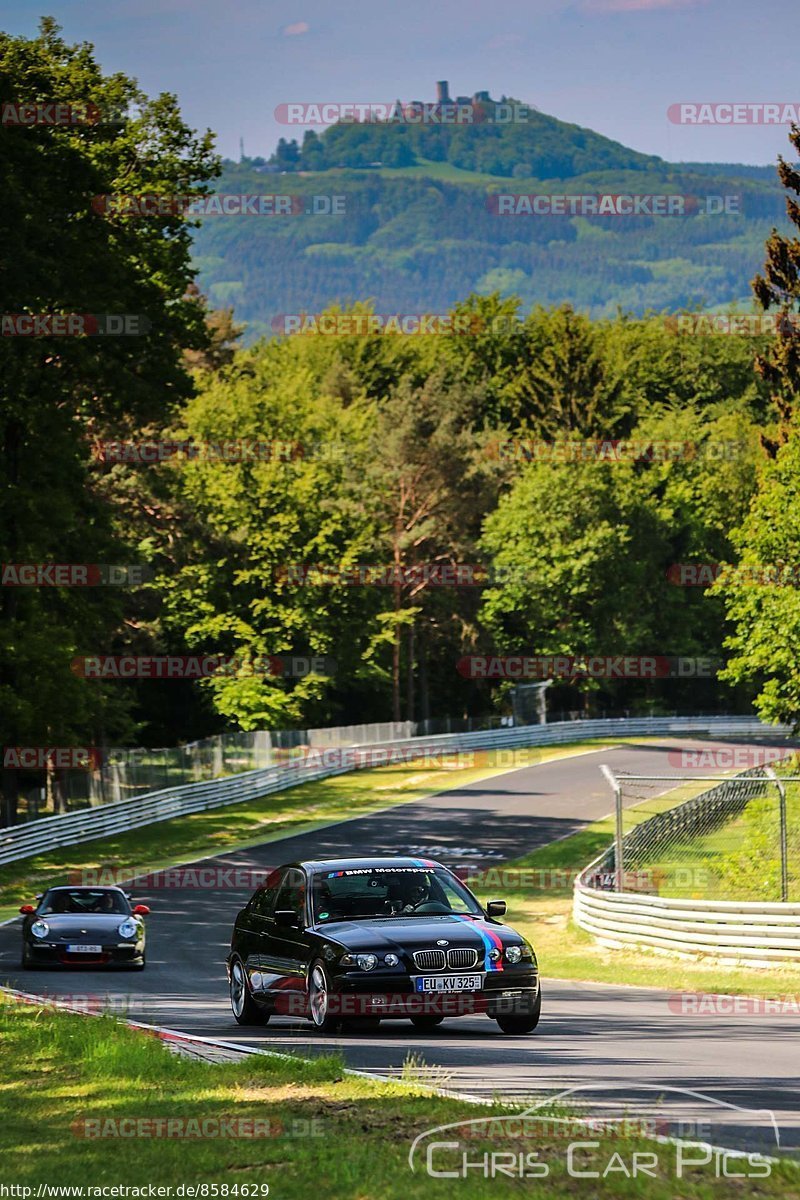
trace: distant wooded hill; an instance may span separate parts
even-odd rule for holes
[[[317,312],[331,304],[371,299],[379,312],[441,312],[472,291],[520,295],[525,307],[569,303],[593,316],[727,306],[749,304],[749,280],[762,263],[764,242],[772,227],[786,224],[783,194],[774,167],[695,163],[674,164],[629,149],[598,134],[533,110],[527,122],[462,127],[342,122],[318,136],[309,130],[300,146],[285,138],[273,158],[226,162],[217,191],[238,194],[291,194],[292,215],[209,216],[195,235],[195,257],[201,284],[215,306],[234,306],[237,318],[248,323],[247,340],[272,332],[280,313]],[[490,197],[493,193],[678,195],[700,198],[683,216],[499,215]],[[707,196],[736,198],[717,216],[701,213]]]

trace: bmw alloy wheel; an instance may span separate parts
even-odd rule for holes
[[[331,1015],[330,1007],[331,991],[326,971],[324,965],[318,961],[312,967],[309,979],[309,1013],[313,1024],[317,1032],[324,1033],[332,1033],[337,1031],[341,1023],[338,1017]]]
[[[233,963],[231,970],[230,983],[230,990],[231,1006],[234,1016],[238,1019],[242,1016],[245,1002],[245,986],[244,973],[241,965],[238,960]]]
[[[232,961],[230,968],[230,1001],[232,1011],[237,1023],[244,1025],[265,1024],[269,1019],[269,1014],[260,1009],[253,999],[248,985],[245,969],[240,960],[237,958]]]
[[[311,974],[310,999],[311,1019],[317,1027],[323,1028],[328,1018],[328,990],[327,981],[323,967],[317,963]]]

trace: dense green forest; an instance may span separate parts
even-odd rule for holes
[[[747,283],[762,259],[764,241],[772,226],[786,223],[782,194],[774,173],[770,181],[698,173],[671,167],[649,171],[599,171],[562,181],[517,179],[507,189],[490,177],[466,181],[389,171],[332,170],[312,175],[269,175],[246,163],[226,163],[218,191],[237,195],[282,194],[299,197],[297,216],[211,216],[203,218],[195,236],[195,259],[201,286],[215,306],[235,305],[237,317],[247,324],[246,341],[271,332],[277,313],[319,312],[330,304],[372,299],[378,312],[443,312],[470,293],[519,295],[525,308],[568,303],[592,316],[731,306],[750,307]],[[738,211],[711,215],[688,210],[685,216],[498,215],[492,208],[493,193],[529,194],[735,196]],[[313,196],[343,197],[341,214],[313,213]]]
[[[28,99],[47,92],[130,108],[121,126],[0,128],[8,199],[1,216],[6,312],[140,312],[151,331],[139,338],[2,338],[2,562],[139,564],[150,578],[138,587],[3,586],[0,655],[0,715],[5,745],[174,743],[215,731],[509,712],[512,681],[471,678],[462,660],[479,655],[689,656],[716,664],[704,679],[556,679],[548,697],[552,711],[748,711],[755,696],[765,715],[793,719],[800,709],[796,664],[797,585],[748,589],[729,576],[711,587],[682,585],[681,564],[799,563],[795,406],[800,370],[793,325],[770,336],[685,331],[663,315],[610,312],[616,297],[631,296],[626,271],[641,271],[641,300],[671,277],[716,297],[747,293],[757,228],[767,227],[780,183],[741,183],[761,215],[744,218],[736,234],[719,218],[694,218],[633,230],[529,224],[524,255],[513,222],[497,222],[493,253],[477,234],[491,219],[476,189],[422,180],[325,174],[327,190],[352,191],[362,203],[323,235],[312,220],[208,219],[195,237],[202,282],[216,272],[208,303],[193,282],[191,224],[179,211],[153,219],[92,209],[99,193],[244,191],[270,177],[243,163],[218,181],[211,139],[187,129],[171,96],[148,99],[125,77],[104,78],[87,47],[68,47],[50,21],[37,40],[0,38],[2,94]],[[298,335],[242,344],[240,324],[272,304],[311,311],[330,286],[353,312],[422,311],[452,310],[459,333]],[[237,669],[191,680],[92,680],[75,670],[76,657],[102,654],[232,655]],[[763,309],[796,307],[796,247],[774,232],[755,296]],[[325,656],[326,669],[289,679],[257,669],[271,655]],[[549,305],[513,282],[537,254],[548,269],[534,272]],[[476,578],[443,586],[428,569],[473,564]],[[167,453],[127,457],[119,447],[160,444]],[[53,180],[59,178],[57,255],[52,243]],[[358,567],[394,573],[378,585],[358,578]],[[800,193],[800,179],[784,165],[783,186]],[[636,191],[653,190],[650,159]],[[318,192],[318,176],[296,186]],[[7,792],[19,781],[4,770]]]

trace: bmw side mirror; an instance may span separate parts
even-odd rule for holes
[[[277,910],[274,915],[275,923],[276,927],[281,928],[295,928],[299,927],[299,921],[296,913],[292,910]]]
[[[33,914],[35,911],[35,907],[30,904],[25,904],[20,907],[19,912],[24,915]]]
[[[147,905],[142,904],[138,904],[132,910],[134,915],[142,916],[146,916],[150,914],[151,910]]]
[[[492,900],[487,902],[486,909],[487,915],[491,918],[501,917],[507,913],[507,903],[503,900]]]

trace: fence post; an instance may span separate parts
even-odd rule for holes
[[[623,875],[624,871],[623,856],[623,826],[622,803],[622,792],[621,785],[611,769],[605,764],[600,768],[614,791],[615,801],[615,887],[617,892],[621,892],[623,888]]]
[[[781,880],[781,902],[788,902],[788,853],[786,793],[785,786],[776,774],[773,768],[768,766],[764,768],[766,775],[776,784],[779,794],[780,834]]]

